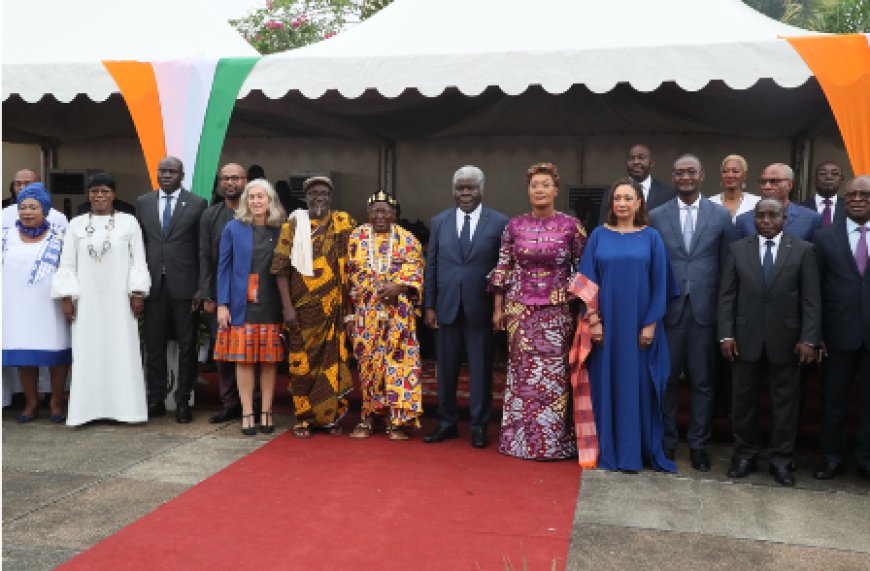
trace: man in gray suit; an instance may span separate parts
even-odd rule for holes
[[[508,219],[503,214],[482,206],[484,174],[478,167],[464,166],[453,175],[453,195],[457,206],[444,211],[432,218],[424,280],[424,296],[425,320],[428,326],[436,330],[438,365],[439,426],[423,439],[428,443],[436,443],[458,436],[456,391],[463,350],[467,354],[470,376],[470,407],[472,446],[483,449],[488,443],[486,428],[491,415],[493,359],[494,355],[491,323],[493,307],[492,295],[487,292],[487,275],[497,263],[501,237]]]
[[[711,461],[706,447],[710,436],[714,398],[713,366],[715,362],[717,305],[720,273],[730,244],[736,236],[728,211],[700,195],[700,186],[704,178],[704,170],[699,159],[695,155],[685,154],[674,163],[673,180],[678,196],[650,212],[650,223],[660,234],[665,244],[681,295],[669,301],[664,321],[671,358],[671,370],[663,401],[663,447],[667,456],[673,460],[677,443],[677,392],[680,375],[685,372],[691,383],[692,392],[690,421],[687,434],[691,465],[696,470],[704,472],[711,470]]]
[[[720,348],[726,360],[733,362],[733,426],[735,445],[728,474],[732,478],[741,478],[757,470],[757,405],[760,374],[766,371],[770,387],[772,412],[769,451],[769,471],[779,485],[795,486],[792,458],[797,431],[800,385],[800,366],[815,362],[814,349],[819,343],[821,335],[821,300],[818,268],[812,245],[783,232],[785,208],[781,201],[763,198],[757,204],[754,212],[757,235],[746,237],[733,243],[723,270],[720,288],[719,328]]]
[[[147,354],[146,375],[149,417],[165,416],[164,398],[167,386],[167,344],[173,329],[179,348],[179,370],[175,395],[177,423],[189,423],[192,419],[189,400],[197,375],[197,356],[196,352],[197,328],[199,259],[198,255],[200,218],[206,207],[206,201],[180,187],[184,174],[182,161],[169,155],[160,161],[158,168],[159,191],[149,192],[137,198],[136,215],[143,233],[152,287],[145,303],[145,341]]]

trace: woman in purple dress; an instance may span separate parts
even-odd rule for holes
[[[490,276],[490,285],[495,294],[493,325],[496,330],[508,330],[509,359],[499,452],[516,457],[539,460],[553,460],[574,457],[577,453],[574,431],[570,419],[568,353],[574,328],[574,317],[569,304],[568,284],[577,266],[586,241],[582,224],[575,218],[555,210],[554,202],[559,190],[559,174],[554,164],[538,163],[527,170],[528,191],[532,212],[513,218],[504,229],[498,264]]]

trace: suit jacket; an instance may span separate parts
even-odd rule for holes
[[[789,202],[786,208],[786,219],[782,232],[804,241],[811,241],[814,231],[821,227],[821,216],[814,210]],[[754,210],[740,215],[736,218],[735,223],[740,238],[751,236],[756,234],[754,219]]]
[[[223,229],[220,239],[220,250],[217,269],[217,304],[229,306],[232,326],[243,326],[246,317],[248,284],[251,272],[253,251],[253,226],[236,220],[231,220]],[[280,228],[272,228],[275,237],[279,236]]]
[[[681,293],[679,297],[668,300],[665,325],[676,323],[679,319],[688,295],[695,321],[700,325],[707,326],[715,324],[717,317],[718,297],[721,269],[727,257],[729,245],[737,237],[727,209],[714,203],[702,196],[697,211],[693,236],[689,252],[685,248],[680,219],[680,198],[674,198],[650,212],[650,223],[660,234],[668,251],[670,262]]]
[[[800,341],[818,345],[821,335],[821,300],[818,270],[813,245],[783,233],[775,261],[771,283],[768,288],[764,282],[759,251],[759,239],[757,235],[744,238],[731,244],[729,255],[722,272],[718,330],[720,339],[736,339],[740,361],[757,361],[765,349],[769,362],[783,364],[796,362],[795,345]]]
[[[164,236],[159,217],[159,191],[149,192],[139,197],[136,204],[136,216],[142,228],[146,251],[146,257],[152,281],[151,295],[157,295],[163,277],[170,298],[178,300],[192,299],[198,287],[199,264],[198,251],[200,218],[207,205],[205,200],[181,188],[167,235]]]
[[[839,197],[832,213],[832,222],[835,221],[845,219],[846,216],[845,211],[845,204],[843,198]],[[799,204],[799,205],[811,210],[817,212],[815,200],[815,194]]]
[[[227,206],[223,201],[208,207],[204,212],[200,220],[199,243],[199,252],[200,266],[199,285],[200,295],[203,300],[216,300],[217,293],[216,284],[216,273],[219,256],[221,236],[225,227],[234,217],[235,211]]]
[[[652,178],[650,188],[646,204],[647,211],[650,212],[654,209],[664,204],[676,196],[676,192],[675,188],[654,178]],[[602,196],[602,201],[599,216],[599,225],[604,224],[606,220],[610,195],[610,191],[606,190]]]
[[[820,273],[822,300],[823,339],[829,349],[837,351],[853,351],[863,347],[870,350],[870,271],[866,271],[863,277],[859,272],[848,240],[845,217],[818,231],[813,238]]]
[[[467,257],[463,259],[460,249],[456,219],[456,208],[450,208],[432,218],[424,280],[424,308],[435,308],[439,323],[450,324],[456,321],[460,304],[470,324],[479,326],[491,323],[493,307],[492,295],[487,292],[487,276],[497,263],[502,234],[508,221],[506,216],[489,208],[483,207],[472,238],[471,249]]]

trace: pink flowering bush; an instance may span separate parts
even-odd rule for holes
[[[358,23],[372,15],[393,0],[267,0],[265,7],[257,9],[241,18],[229,21],[255,49],[264,54],[284,51],[331,38],[347,25]]]

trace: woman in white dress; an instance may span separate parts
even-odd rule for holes
[[[57,270],[63,241],[63,229],[50,224],[46,218],[50,208],[50,197],[44,186],[37,182],[27,186],[18,193],[18,217],[14,226],[4,227],[2,233],[3,269],[3,285],[2,356],[4,366],[16,367],[25,398],[25,406],[18,418],[19,423],[31,422],[37,417],[39,402],[37,383],[38,367],[49,367],[51,387],[50,420],[57,423],[65,421],[63,397],[71,358],[69,329],[58,301],[51,299],[51,279]]]
[[[74,427],[96,419],[112,419],[124,422],[146,422],[147,407],[137,319],[144,309],[144,298],[150,287],[150,278],[146,263],[141,230],[134,216],[113,210],[116,182],[104,172],[89,178],[88,192],[93,211],[73,218],[67,230],[59,268],[53,279],[52,296],[61,299],[63,312],[72,325],[72,343],[73,363],[67,424]]]
[[[741,155],[728,155],[723,160],[720,170],[720,179],[723,192],[710,198],[712,202],[723,206],[729,210],[733,223],[738,215],[754,210],[755,206],[761,197],[757,195],[745,192],[748,169],[748,162]]]

